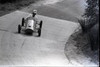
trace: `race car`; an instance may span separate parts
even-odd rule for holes
[[[41,36],[41,32],[43,21],[38,22],[40,23],[35,22],[35,20],[34,20],[30,18],[31,19],[25,18],[27,19],[23,18],[22,17],[22,21],[21,26],[19,23],[18,28],[18,33],[22,33],[20,32],[23,31],[28,34],[33,34],[34,32],[38,33],[39,38]]]

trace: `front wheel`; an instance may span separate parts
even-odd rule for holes
[[[38,32],[38,37],[42,36],[41,35],[41,29],[39,29]]]
[[[22,26],[24,26],[25,20],[26,19],[22,18]]]
[[[21,25],[18,25],[18,33],[21,33]]]
[[[43,21],[40,21],[40,28],[42,28]]]

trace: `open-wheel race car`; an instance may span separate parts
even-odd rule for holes
[[[38,22],[40,23],[35,22],[35,20],[31,18],[25,18],[27,19],[23,18],[22,17],[22,21],[21,26],[19,23],[18,28],[18,33],[22,33],[20,32],[23,31],[28,34],[33,34],[34,32],[38,33],[39,38],[41,36],[41,32],[42,26],[43,21]]]

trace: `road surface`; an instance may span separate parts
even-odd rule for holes
[[[25,8],[20,11],[16,11],[10,14],[8,14],[4,16],[0,17],[0,65],[20,65],[27,66],[25,65],[32,66],[68,66],[73,66],[80,65],[79,63],[75,62],[76,60],[72,64],[67,56],[65,56],[64,50],[66,41],[67,41],[71,34],[77,29],[79,25],[77,23],[73,23],[76,22],[77,22],[77,18],[80,18],[83,13],[84,13],[83,0],[63,0],[62,2],[54,3],[56,4],[50,2],[49,4],[48,2],[44,3],[44,1],[40,3],[34,4],[31,5]],[[33,36],[27,35],[23,34],[25,33],[19,34],[17,32],[17,26],[20,22],[21,24],[21,18],[26,16],[30,13],[32,12],[33,9],[37,9],[38,11],[38,16],[44,23],[43,22],[42,36],[40,37],[36,37],[35,34],[36,36],[35,32]],[[30,12],[29,13],[25,13],[28,12]],[[70,22],[73,21],[75,21],[74,22]],[[25,12],[20,12],[23,11]],[[55,19],[56,18],[58,19]],[[61,19],[63,20],[60,20]],[[67,21],[68,20],[70,21]]]
[[[79,24],[68,21],[56,19],[39,15],[37,16],[41,19],[39,20],[43,20],[42,36],[40,37],[36,37],[35,35],[37,34],[33,34],[33,36],[29,35],[25,35],[24,33],[20,34],[17,33],[17,25],[21,23],[21,18],[26,16],[30,13],[27,13],[19,11],[15,11],[14,13],[8,14],[4,16],[0,17],[0,65],[27,65],[32,66],[30,65],[41,66],[65,66],[72,65],[69,61],[67,57],[65,56],[64,52],[65,44],[68,39],[70,36],[75,30],[78,26],[78,25]]]
[[[86,3],[85,5],[85,0],[40,0],[42,1],[35,3],[37,4],[32,4],[29,6],[21,10],[27,12],[32,13],[33,8],[34,9],[37,9],[38,10],[38,14],[41,15],[42,15],[55,18],[66,20],[71,21],[77,22],[78,18],[82,18],[81,17],[84,13],[85,7]]]

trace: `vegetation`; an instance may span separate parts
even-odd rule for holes
[[[20,0],[0,0],[0,3],[3,4],[8,2],[11,3],[18,1],[22,1]]]
[[[87,4],[87,8],[86,6],[85,12],[83,16],[84,19],[79,20],[79,22],[82,28],[84,34],[85,33],[88,35],[89,41],[91,45],[91,49],[93,50],[97,50],[99,46],[99,0],[87,0],[86,2]]]
[[[0,0],[1,5],[2,4],[9,3],[21,2],[24,1],[31,2],[35,2],[37,0]]]
[[[18,9],[20,9],[29,5],[36,2],[36,1],[40,1],[38,0],[0,0],[0,16],[1,16],[8,13]]]

